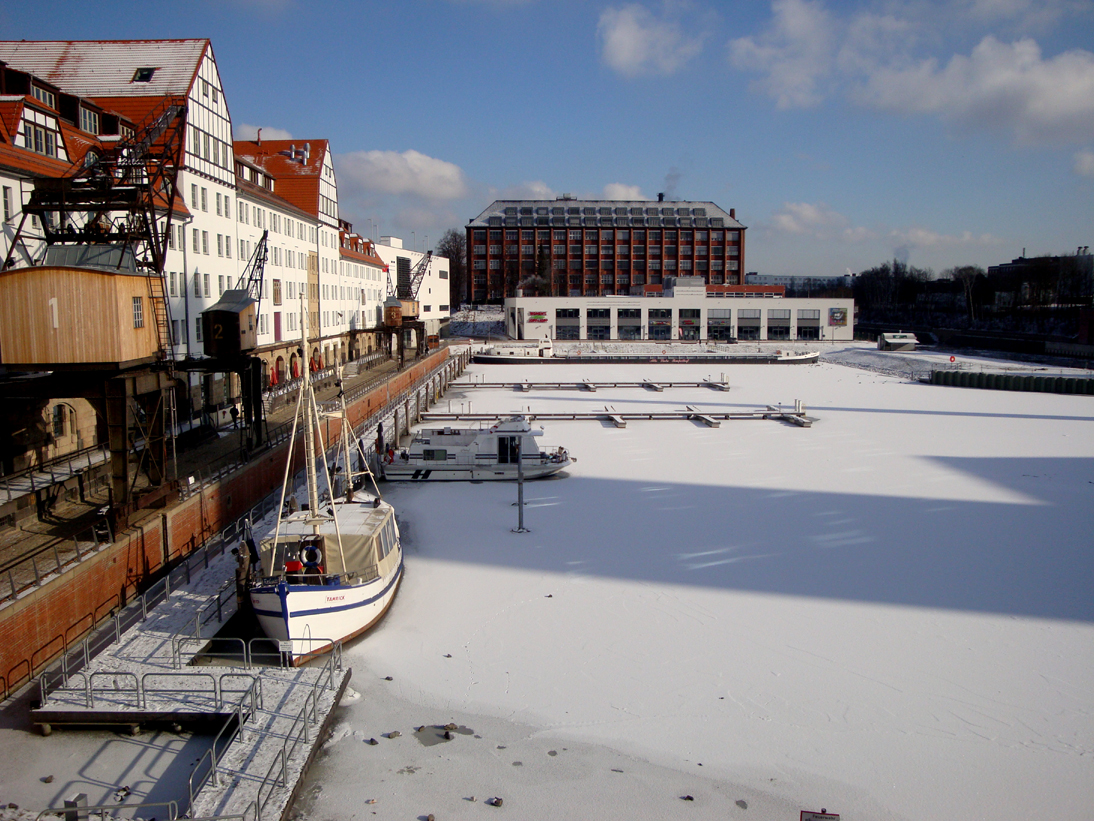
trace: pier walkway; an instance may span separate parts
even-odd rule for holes
[[[187,795],[180,796],[169,816],[179,809],[195,818],[281,819],[289,805],[349,680],[350,672],[342,667],[340,643],[319,663],[304,667],[257,665],[256,660],[290,661],[271,640],[214,637],[236,610],[235,558],[224,541],[218,548],[196,554],[114,618],[106,631],[89,638],[39,677],[40,706],[31,711],[31,720],[47,735],[56,726],[120,726],[135,734],[150,724],[190,730],[211,739],[209,748],[190,770]],[[217,652],[217,664],[194,666],[195,657],[206,649]]]

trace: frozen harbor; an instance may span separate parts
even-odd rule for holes
[[[299,818],[402,817],[473,818],[494,795],[521,818],[608,817],[796,818],[798,810],[826,808],[851,819],[1078,818],[1094,803],[1094,559],[1089,536],[1094,519],[1094,405],[1089,398],[932,387],[892,375],[826,363],[808,367],[742,366],[726,369],[732,390],[568,392],[452,391],[448,400],[473,400],[476,413],[636,407],[746,409],[803,399],[818,422],[809,430],[770,421],[729,422],[714,430],[692,421],[632,422],[623,430],[595,422],[549,422],[544,443],[564,443],[578,459],[565,478],[527,485],[526,534],[518,534],[513,485],[389,485],[407,537],[408,567],[403,589],[384,626],[346,653],[361,697],[344,708],[327,754],[313,770]],[[711,374],[701,366],[582,367],[551,374],[559,380],[702,379]],[[472,731],[426,747],[414,731],[423,724],[430,739],[447,723]],[[520,381],[520,367],[477,366],[489,381]],[[848,353],[858,359],[892,371],[884,357],[861,345]]]
[[[526,486],[525,534],[518,534],[513,484],[389,484],[384,493],[400,513],[407,553],[407,576],[382,627],[347,649],[353,689],[296,810],[298,818],[470,818],[497,811],[524,819],[571,817],[796,819],[798,811],[827,809],[847,819],[1081,818],[1094,802],[1094,430],[1094,397],[939,388],[909,381],[892,359],[858,345],[811,366],[556,366],[550,376],[563,381],[729,378],[730,392],[701,388],[576,391],[450,390],[445,399],[474,402],[475,412],[656,409],[748,410],[802,399],[816,422],[809,430],[770,420],[730,421],[715,429],[688,420],[632,422],[624,429],[592,421],[548,422],[543,445],[564,444],[578,459],[567,476]],[[42,808],[86,783],[104,800],[124,784],[161,798],[185,781],[190,753],[183,739],[68,732],[39,739],[10,719],[0,731],[0,801]],[[516,366],[475,366],[465,376],[517,383],[525,371]]]

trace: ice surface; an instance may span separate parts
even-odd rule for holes
[[[526,485],[525,534],[517,534],[516,488],[510,484],[388,484],[383,491],[399,512],[408,560],[402,588],[382,625],[347,650],[356,698],[342,702],[336,731],[310,774],[297,818],[469,818],[496,812],[523,819],[668,817],[786,819],[823,807],[848,819],[1086,818],[1094,798],[1094,398],[936,387],[902,379],[908,353],[899,365],[864,346],[847,346],[847,359],[871,371],[830,362],[809,366],[551,366],[551,381],[670,379],[696,381],[725,372],[733,389],[554,391],[468,390],[445,399],[473,399],[476,412],[626,408],[753,409],[802,399],[817,422],[808,430],[772,421],[725,422],[717,430],[687,421],[631,422],[622,430],[595,422],[548,422],[545,440],[568,447],[578,460],[565,477]],[[59,795],[64,758],[107,787],[133,775],[105,775],[115,735],[82,747],[75,732],[44,738],[0,728],[0,801],[40,807]],[[414,731],[451,722],[474,731],[425,747]],[[472,366],[491,381],[521,381],[535,366]],[[56,768],[58,784],[36,780]]]
[[[342,721],[354,730],[332,745],[310,777],[311,793],[299,817],[348,817],[371,798],[384,816],[470,818],[495,793],[521,818],[593,817],[661,818],[681,812],[679,795],[693,794],[696,817],[790,818],[821,805],[848,818],[1079,818],[1094,801],[1094,605],[1094,400],[1079,397],[935,387],[868,370],[825,363],[805,366],[552,366],[551,380],[700,379],[726,372],[733,390],[518,392],[477,388],[445,399],[473,399],[476,412],[650,408],[750,409],[802,399],[818,422],[809,430],[771,421],[728,422],[713,430],[692,422],[632,422],[623,430],[593,422],[545,422],[550,442],[565,445],[578,459],[565,478],[528,484],[525,534],[517,535],[516,487],[505,484],[388,484],[384,495],[399,510],[408,556],[404,585],[384,625],[347,652],[361,699],[342,709]],[[417,726],[451,722],[472,727],[479,734],[424,748],[411,736]],[[489,381],[518,381],[536,366],[473,366]],[[849,357],[878,370],[894,370],[885,355],[851,345]]]

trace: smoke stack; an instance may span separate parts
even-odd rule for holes
[[[256,141],[257,145],[261,146],[261,134],[262,128],[258,128],[257,131]]]
[[[664,202],[665,194],[663,193],[659,193],[658,196],[658,201],[659,203]]]

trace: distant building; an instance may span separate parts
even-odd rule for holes
[[[497,200],[466,226],[468,261],[467,298],[473,302],[486,302],[514,296],[518,288],[548,296],[640,295],[660,288],[665,276],[695,276],[710,284],[738,285],[745,265],[745,226],[736,220],[734,208],[727,212],[712,202],[578,200],[565,195],[555,200]]]
[[[426,333],[430,335],[439,335],[441,326],[450,319],[449,290],[449,259],[433,254],[428,269],[420,284],[417,296],[420,308],[419,319],[425,323]],[[385,297],[389,283],[393,289],[397,284],[401,272],[407,277],[424,258],[426,253],[404,248],[402,239],[383,235],[375,247],[387,270],[384,288]]]
[[[854,335],[852,298],[800,299],[781,297],[781,290],[768,286],[709,286],[699,277],[667,278],[662,291],[632,296],[511,297],[504,301],[507,333],[515,339],[704,341],[767,340],[851,341]]]
[[[749,284],[782,286],[788,291],[799,294],[845,287],[849,288],[853,286],[855,275],[849,274],[831,277],[791,275],[764,275],[754,272],[750,272],[745,275],[744,283]]]

